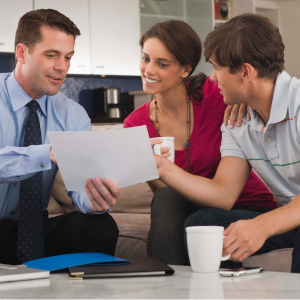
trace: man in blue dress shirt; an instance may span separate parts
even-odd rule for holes
[[[15,44],[16,66],[14,71],[10,74],[0,74],[0,263],[15,264],[40,257],[79,252],[100,252],[113,255],[118,237],[118,230],[115,222],[107,212],[116,202],[119,196],[119,188],[106,178],[103,183],[98,176],[93,180],[89,179],[85,185],[86,193],[68,192],[73,205],[78,209],[74,212],[48,219],[47,208],[56,174],[58,170],[53,152],[46,131],[91,131],[91,123],[85,110],[79,105],[58,92],[63,83],[69,69],[71,59],[74,54],[74,45],[76,36],[80,35],[80,31],[72,21],[57,11],[49,9],[28,12],[20,19],[16,34]],[[41,196],[37,203],[41,203],[42,227],[42,236],[38,237],[34,236],[35,228],[41,226],[30,218],[34,213],[28,210],[26,202],[22,209],[25,222],[22,227],[34,228],[30,234],[32,239],[41,238],[43,246],[42,253],[39,248],[32,251],[31,247],[40,248],[33,242],[29,247],[28,253],[21,260],[19,250],[23,251],[25,247],[19,246],[28,240],[27,234],[18,226],[20,214],[20,203],[24,196],[23,189],[27,184],[25,196],[28,197],[28,181],[31,177],[33,184],[41,187]],[[29,136],[34,131],[25,129],[31,113],[36,115],[36,122],[41,140],[39,145],[32,144],[28,146]],[[37,104],[37,109],[31,111],[30,103]],[[43,254],[31,255],[35,250]],[[36,174],[43,174],[39,178]],[[17,250],[17,246],[22,249]]]

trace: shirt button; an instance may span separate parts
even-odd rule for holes
[[[17,182],[13,182],[13,185],[16,186],[17,186]]]
[[[42,168],[44,168],[44,164],[41,163],[40,166]]]
[[[268,139],[267,137],[267,142],[271,142],[272,140],[273,139],[269,137]]]
[[[10,214],[13,215],[14,213],[14,211],[11,211]]]

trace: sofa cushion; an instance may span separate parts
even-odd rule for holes
[[[65,213],[76,211],[76,208],[71,204],[71,200],[69,196],[66,193],[66,188],[61,175],[60,171],[58,170],[54,183],[51,195],[58,203],[62,208]],[[61,212],[52,211],[52,207],[50,206],[51,202],[51,198],[49,203],[48,210],[49,214],[54,213],[59,213]]]
[[[112,209],[114,213],[125,213],[134,214],[132,213],[141,214],[150,214],[151,208],[151,203],[153,194],[147,183],[142,183],[131,186],[120,189],[120,197],[116,204]]]
[[[115,253],[114,255],[117,257],[129,260],[131,260],[134,258],[143,257],[147,257],[146,244],[143,240],[119,236],[118,239],[116,248]]]
[[[139,214],[117,213],[111,213],[111,215],[117,223],[119,230],[119,236],[116,249],[115,256],[120,257],[126,259],[131,259],[137,257],[146,257],[146,245],[149,231],[150,227],[150,214]]]
[[[291,270],[292,258],[292,254],[293,248],[284,248],[286,249],[281,249],[272,251],[268,253],[248,257],[247,259],[243,261],[243,266],[246,267],[263,267],[265,271],[282,272],[290,272]]]
[[[50,199],[47,210],[48,210],[49,215],[54,214],[68,213],[69,212],[76,211],[76,208],[71,204],[71,200],[69,196],[66,193],[66,188],[61,175],[60,171],[58,170],[54,183]]]
[[[108,130],[121,129],[123,128],[123,124],[118,124],[104,125],[100,123],[99,122],[97,126],[97,124],[93,124],[92,127],[92,131],[97,131]]]
[[[143,241],[147,243],[148,233],[150,229],[150,215],[148,214],[135,214],[121,213],[123,214],[117,213],[111,213],[109,214],[113,217],[117,224],[119,229],[119,234],[120,236],[143,240]]]
[[[64,209],[63,208],[57,200],[56,202],[56,198],[55,200],[51,194],[50,199],[47,210],[48,210],[49,215],[56,214],[60,214],[65,213]]]

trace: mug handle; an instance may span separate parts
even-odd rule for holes
[[[231,254],[228,255],[224,257],[221,257],[221,261],[225,261],[229,259],[231,255]],[[225,238],[225,236],[222,237]]]
[[[159,144],[155,144],[154,147],[154,154],[156,154],[160,156],[161,156],[161,145]]]

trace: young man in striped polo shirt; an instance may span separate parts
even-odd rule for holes
[[[156,156],[156,161],[160,177],[166,184],[193,202],[205,207],[218,207],[222,202],[224,209],[214,208],[204,208],[193,214],[187,220],[184,227],[204,225],[218,225],[226,227],[224,234],[223,255],[231,254],[232,261],[241,262],[252,254],[261,254],[277,249],[293,247],[292,272],[300,273],[300,158],[300,118],[298,118],[300,107],[300,80],[290,77],[284,70],[284,45],[278,28],[266,18],[255,14],[242,14],[217,27],[205,39],[205,57],[213,66],[211,80],[217,82],[226,104],[246,103],[250,108],[251,120],[247,120],[245,114],[241,127],[222,126],[222,141],[221,150],[222,158],[215,176],[212,180],[186,173],[163,158]],[[242,190],[252,168],[256,171],[283,206],[266,213],[230,210]]]

